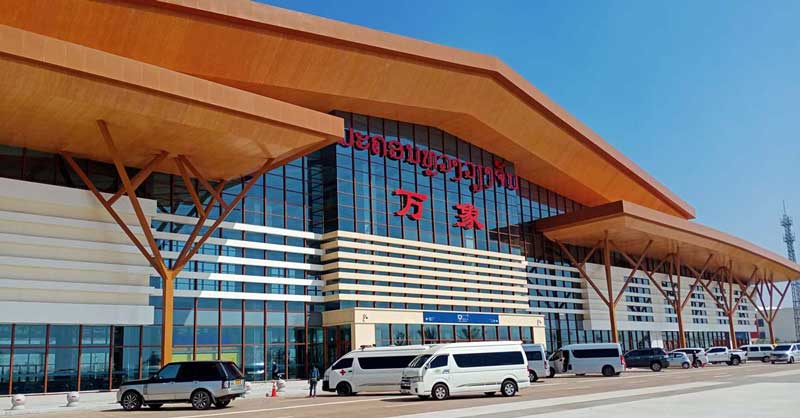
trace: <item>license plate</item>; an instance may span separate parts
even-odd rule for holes
[[[235,384],[238,385],[242,383],[242,380],[241,379],[237,379],[236,381],[235,379]]]

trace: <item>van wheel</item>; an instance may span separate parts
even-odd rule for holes
[[[554,368],[552,366],[549,370],[548,378],[552,378],[554,377],[556,373]]]
[[[662,370],[662,366],[660,362],[653,362],[652,364],[651,362],[650,369],[654,372],[659,372]]]
[[[767,356],[763,356],[761,360],[764,364],[765,363],[769,362],[769,357]]]
[[[501,386],[501,394],[505,397],[510,397],[515,396],[518,390],[516,382],[509,380],[505,380]]]
[[[123,409],[129,411],[133,410],[137,410],[141,408],[143,401],[141,396],[137,392],[133,390],[129,390],[123,394],[120,402]]]
[[[795,361],[794,357],[789,357],[788,363],[790,364],[794,364],[795,362]]]
[[[731,360],[731,365],[736,366],[740,365],[741,361],[742,360],[738,357],[733,357]]]
[[[529,376],[530,378],[530,382],[535,382],[539,380],[538,374],[534,371],[531,371]]]
[[[681,367],[684,369],[689,369],[691,367],[690,363],[686,362],[682,363]]]
[[[605,365],[602,369],[602,375],[606,377],[609,377],[614,376],[615,372],[614,368],[613,367],[609,365]]]
[[[336,388],[336,392],[338,396],[350,396],[353,394],[351,386],[347,383],[343,382],[338,384]]]
[[[446,385],[441,383],[437,383],[432,389],[432,395],[433,399],[439,401],[447,399],[449,396],[449,391]]]
[[[211,395],[205,390],[200,390],[193,392],[190,399],[193,408],[197,410],[205,410],[211,407],[212,402]]]

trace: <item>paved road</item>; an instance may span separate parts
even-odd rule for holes
[[[630,371],[616,378],[566,376],[540,381],[514,398],[476,396],[470,397],[456,397],[440,402],[419,400],[415,397],[394,396],[389,394],[367,395],[345,398],[327,395],[312,399],[242,399],[234,401],[229,408],[195,411],[183,405],[166,406],[158,412],[145,408],[136,412],[125,412],[118,408],[101,411],[59,412],[60,417],[89,418],[100,417],[197,418],[210,417],[253,418],[257,417],[286,418],[312,417],[317,418],[382,418],[387,417],[422,418],[451,418],[474,417],[498,418],[549,417],[601,417],[613,414],[619,418],[632,417],[651,418],[681,416],[714,417],[796,417],[800,401],[800,365],[777,365],[752,363],[736,367],[722,365],[690,370],[672,369],[659,373],[647,371]]]

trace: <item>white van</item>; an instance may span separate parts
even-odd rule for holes
[[[749,344],[739,347],[739,348],[746,353],[747,360],[760,360],[765,363],[769,361],[774,347],[768,344]]]
[[[544,344],[522,344],[523,349],[525,352],[528,363],[529,374],[531,382],[536,382],[540,377],[549,376],[549,364],[546,353]]]
[[[325,371],[323,378],[323,391],[335,392],[341,396],[354,395],[359,392],[374,392],[389,391],[396,392],[399,386],[403,370],[416,356],[428,350],[430,346],[420,345],[412,345],[410,346],[376,347],[366,347],[352,351],[343,356]]]
[[[599,373],[607,377],[620,375],[625,367],[623,355],[620,345],[616,343],[595,343],[591,344],[573,344],[562,347],[550,357],[550,378],[557,374],[564,374],[569,373],[579,375],[591,373]]]
[[[432,346],[429,350],[414,359],[404,371],[400,388],[402,394],[413,394],[425,399],[443,400],[454,394],[481,392],[491,396],[499,390],[503,396],[513,396],[521,389],[530,386],[527,363],[521,342],[495,341],[487,342],[455,343]]]

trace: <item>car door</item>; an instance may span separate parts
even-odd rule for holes
[[[642,350],[632,350],[625,355],[625,362],[628,367],[642,367]]]
[[[175,388],[177,376],[181,367],[181,363],[171,363],[163,367],[154,377],[151,381],[145,385],[145,401],[167,401],[174,400],[175,396]]]
[[[200,367],[201,368],[210,363],[199,362],[197,363],[182,363],[177,375],[173,386],[174,400],[189,400],[191,393],[197,385],[196,373]]]
[[[709,362],[717,362],[728,361],[725,357],[725,348],[720,347],[710,349],[707,353],[707,357]]]
[[[434,357],[428,364],[428,371],[434,379],[431,381],[442,381],[447,382],[449,388],[450,387],[451,373],[449,354],[442,354]]]

